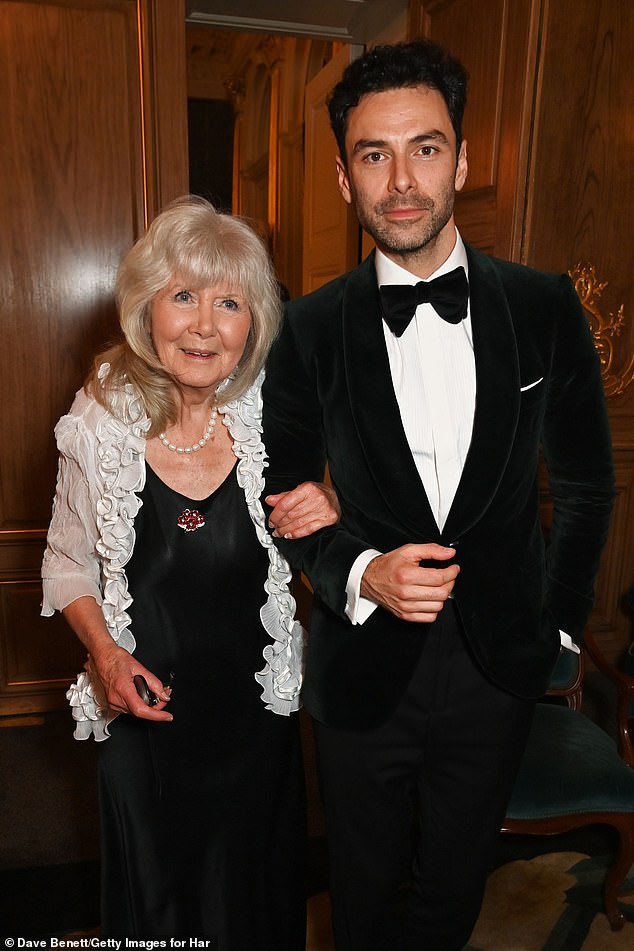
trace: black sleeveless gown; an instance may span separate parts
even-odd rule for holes
[[[206,938],[208,951],[304,951],[305,901],[304,878],[304,798],[298,718],[278,716],[265,709],[254,674],[264,667],[262,651],[268,639],[259,619],[268,564],[267,554],[259,544],[234,469],[216,491],[204,501],[192,501],[169,488],[148,468],[143,504],[135,522],[136,544],[126,572],[134,601],[130,609],[138,659],[165,682],[173,671],[172,723],[151,723],[121,714],[110,726],[111,738],[99,745],[99,783],[102,838],[102,936]],[[205,526],[187,533],[176,524],[184,508],[197,509],[205,519]]]

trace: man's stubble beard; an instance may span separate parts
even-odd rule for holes
[[[370,214],[366,214],[357,194],[354,195],[357,216],[362,227],[374,240],[380,249],[405,261],[433,247],[438,237],[450,220],[454,210],[455,190],[452,184],[441,195],[440,205],[432,199],[415,194],[403,199],[390,198],[372,207]],[[429,212],[429,217],[412,225],[404,223],[386,223],[382,217],[385,213],[402,207],[415,208]]]

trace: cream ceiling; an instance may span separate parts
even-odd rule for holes
[[[407,0],[186,0],[187,23],[192,25],[260,32],[316,36],[346,42],[364,43],[368,36],[374,35],[407,9]]]

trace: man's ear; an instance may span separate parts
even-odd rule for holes
[[[336,163],[339,188],[344,199],[348,204],[352,204],[352,194],[347,170],[341,157],[338,155],[336,159]]]
[[[461,191],[466,181],[468,171],[467,150],[467,142],[463,138],[460,148],[458,156],[455,177],[455,191]]]

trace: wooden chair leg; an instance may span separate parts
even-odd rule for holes
[[[634,815],[614,815],[608,822],[617,830],[619,837],[619,846],[615,860],[609,869],[604,883],[603,892],[605,912],[612,930],[617,931],[623,929],[625,918],[618,905],[619,890],[629,869],[634,865]]]

